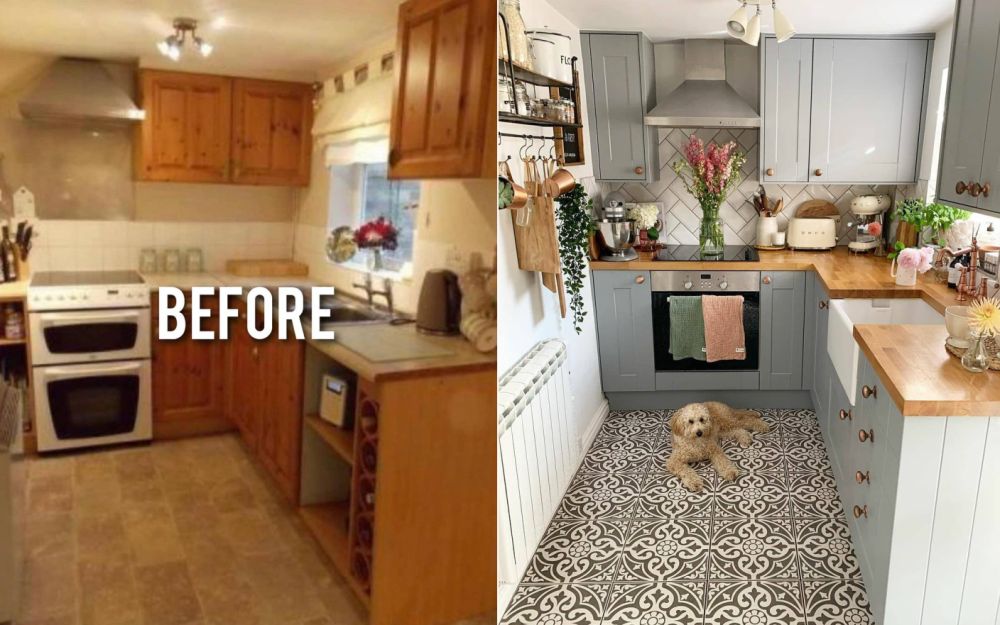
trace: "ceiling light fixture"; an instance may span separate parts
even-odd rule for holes
[[[761,5],[768,0],[739,0],[741,5],[727,21],[726,29],[729,35],[753,46],[758,46],[760,37]],[[773,14],[776,39],[779,44],[793,37],[796,33],[795,29],[785,14],[776,8],[776,0],[771,0]],[[755,14],[748,20],[747,5],[755,7]]]
[[[186,41],[189,32],[193,44],[202,57],[207,57],[213,52],[213,46],[196,34],[197,20],[190,18],[179,17],[173,20],[174,33],[165,38],[156,45],[160,53],[174,61],[178,61],[181,56],[182,48]]]

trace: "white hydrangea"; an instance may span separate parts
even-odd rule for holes
[[[635,221],[636,225],[639,229],[648,229],[654,227],[659,219],[659,208],[656,204],[650,203],[640,203],[629,207],[627,214],[628,218]]]

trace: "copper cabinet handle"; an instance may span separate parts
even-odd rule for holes
[[[823,175],[823,170],[818,168],[814,170],[814,175],[818,177]]]
[[[968,188],[964,181],[958,181],[955,186],[956,193],[960,195],[965,193]]]
[[[856,482],[860,485],[864,482],[870,483],[870,472],[868,471],[863,472],[858,470],[855,475]]]
[[[767,285],[771,284],[772,280],[770,276],[764,276],[762,279],[763,284]]]
[[[827,309],[829,306],[829,302],[824,300],[819,302],[819,309],[824,310],[822,309]]]
[[[872,429],[867,430],[861,429],[858,433],[858,437],[859,441],[863,443],[870,441],[874,444],[874,430]]]
[[[634,172],[636,175],[643,175],[644,173],[644,168],[640,166],[636,166],[638,167],[635,167]]]
[[[635,282],[637,284],[643,284],[645,281],[645,277],[641,275],[637,276],[636,275]]]
[[[767,168],[765,173],[766,173],[767,176],[774,176],[775,174],[775,170],[772,168]]]
[[[877,397],[877,387],[869,387],[868,385],[864,385],[862,389],[862,394],[863,398],[869,398],[873,396]]]
[[[984,197],[989,197],[990,195],[991,187],[990,183],[985,183],[982,187],[982,193]]]
[[[852,414],[850,410],[840,409],[838,416],[840,420],[852,420]]]
[[[868,518],[868,510],[867,505],[861,506],[855,505],[853,508],[853,514],[855,519],[862,517]]]
[[[969,194],[973,197],[978,197],[982,192],[982,187],[977,181],[969,186]]]

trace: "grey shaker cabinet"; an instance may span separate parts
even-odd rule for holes
[[[658,147],[654,128],[647,128],[644,123],[645,113],[655,106],[655,70],[652,43],[641,33],[607,33],[585,32],[581,34],[587,116],[592,144],[595,177],[599,180],[650,182],[659,178]]]
[[[1000,179],[1000,102],[992,94],[1000,95],[1000,68],[997,64],[1000,26],[1000,4],[994,0],[959,0],[949,80],[938,196],[941,201],[969,208],[980,208],[993,212],[1000,212],[995,193],[990,193],[988,197],[970,192],[970,186]]]
[[[809,130],[811,97],[813,41],[809,39],[791,39],[779,45],[774,38],[766,38],[763,47],[763,66],[761,74],[763,99],[761,132],[762,140],[762,158],[761,181],[804,182],[809,181]]]
[[[760,390],[789,390],[802,388],[803,341],[805,317],[806,273],[802,271],[766,271],[761,273],[760,308],[761,313],[760,332]]]
[[[762,182],[863,183],[906,183],[916,181],[922,122],[925,109],[931,41],[923,38],[797,38],[778,45],[772,37],[765,38],[762,60],[763,119],[760,169]]]
[[[593,288],[603,391],[652,391],[655,387],[655,375],[650,272],[608,270],[593,272]]]

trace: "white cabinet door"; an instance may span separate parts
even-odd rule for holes
[[[761,134],[762,156],[760,167],[762,182],[807,182],[809,174],[809,142],[813,41],[809,39],[792,39],[779,45],[775,39],[766,37],[762,64],[764,101]]]
[[[813,84],[809,178],[813,183],[852,182],[912,182],[916,180],[918,148],[924,100],[929,42],[925,40],[816,39],[814,43]]]

